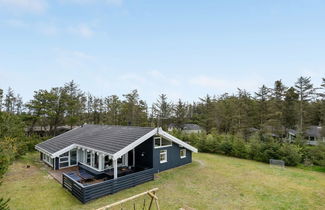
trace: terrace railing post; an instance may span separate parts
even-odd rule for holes
[[[117,159],[113,159],[114,174],[114,179],[117,179],[118,177],[117,161]]]

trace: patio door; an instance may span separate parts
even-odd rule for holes
[[[70,166],[78,164],[77,163],[77,151],[78,150],[74,149],[70,151]]]
[[[65,153],[60,155],[59,160],[59,167],[61,168],[68,167],[69,165],[69,152],[67,152]]]
[[[77,163],[77,151],[78,150],[74,149],[72,150],[71,150],[65,153],[60,155],[59,158],[59,168],[63,168],[76,165]]]

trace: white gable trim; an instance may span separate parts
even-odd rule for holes
[[[197,153],[199,151],[196,148],[190,145],[175,137],[164,131],[160,128],[159,129],[158,134],[165,138],[178,144],[193,152]]]
[[[138,139],[134,142],[122,149],[113,155],[113,159],[116,159],[120,157],[126,153],[130,151],[151,137],[158,134],[159,135],[171,141],[176,143],[193,152],[197,153],[198,151],[196,148],[188,144],[173,136],[162,130],[162,128],[156,128],[158,129],[154,129],[148,133]]]
[[[113,160],[117,159],[134,148],[139,145],[145,141],[149,138],[157,134],[157,129],[153,129],[153,130],[141,137],[135,141],[124,148],[117,152],[113,155]]]

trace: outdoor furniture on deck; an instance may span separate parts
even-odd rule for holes
[[[121,167],[123,168],[118,168],[118,176],[123,176],[129,174],[133,172],[133,170],[126,167]],[[112,169],[109,170],[104,173],[111,178],[115,177],[114,176],[114,170]]]
[[[79,182],[83,181],[83,178],[79,176],[74,172],[71,172],[66,174],[76,181]]]
[[[82,179],[87,180],[92,180],[96,178],[92,175],[88,173],[84,170],[79,170],[79,175]]]

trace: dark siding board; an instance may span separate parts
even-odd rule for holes
[[[135,165],[138,166],[153,168],[153,160],[152,140],[154,138],[149,138],[149,139],[145,141],[135,148]]]
[[[155,170],[155,172],[158,172],[166,170],[172,168],[187,164],[192,162],[192,153],[190,150],[186,149],[186,157],[181,159],[180,154],[180,150],[186,148],[182,147],[181,147],[177,144],[173,142],[172,146],[161,148],[154,148],[154,145],[152,141],[153,153],[153,163],[154,163],[153,167]],[[167,150],[167,162],[165,163],[160,163],[160,151],[162,150]]]
[[[56,168],[55,167],[56,170],[59,169],[59,158],[57,156],[55,159],[55,166]]]

